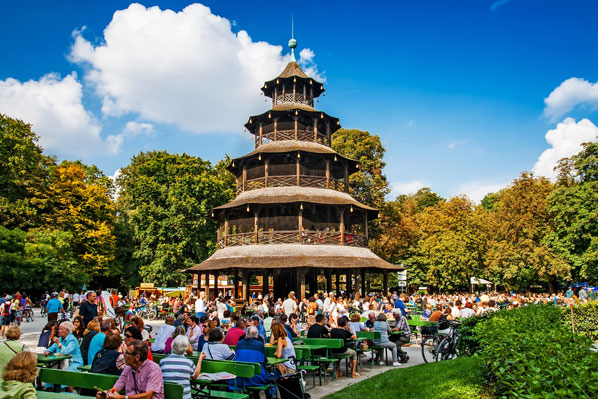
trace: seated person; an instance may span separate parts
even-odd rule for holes
[[[92,364],[96,354],[98,352],[102,349],[103,345],[106,335],[110,332],[112,328],[112,324],[110,320],[104,319],[100,324],[100,332],[94,336],[89,345],[88,352],[88,364]]]
[[[294,331],[292,327],[288,322],[288,318],[286,314],[282,313],[279,317],[281,322],[286,330],[289,337],[293,338],[298,336],[296,332]]]
[[[378,339],[374,339],[373,342],[376,345],[383,347],[392,351],[393,366],[400,366],[400,364],[397,360],[397,345],[389,340],[390,327],[388,325],[386,316],[384,313],[380,313],[377,317],[377,319],[374,325],[374,331],[380,332],[381,337]],[[379,360],[379,365],[386,365],[382,360],[382,351],[378,351],[377,356]]]
[[[171,351],[171,346],[173,341],[177,336],[181,335],[185,336],[186,331],[183,325],[179,325],[181,326],[177,326],[171,336],[171,337],[167,338],[166,342],[165,343],[164,354],[169,354]],[[190,343],[189,346],[186,352],[189,356],[193,354],[193,349]]]
[[[359,331],[366,331],[368,330],[365,326],[360,320],[361,318],[359,314],[358,313],[354,313],[350,318],[349,325],[351,329],[351,331],[355,334]]]
[[[251,326],[255,326],[258,331],[258,339],[260,339],[265,343],[267,339],[266,336],[266,331],[262,324],[261,323],[260,317],[258,315],[254,315],[250,317],[249,321]]]
[[[365,322],[365,327],[369,329],[370,331],[374,331],[374,324],[376,321],[376,315],[374,311],[370,311],[367,315],[367,319],[368,318]]]
[[[272,335],[271,340],[276,346],[276,350],[274,356],[280,359],[288,359],[286,363],[277,364],[275,372],[278,376],[294,373],[297,369],[295,361],[296,357],[292,341],[289,337],[285,328],[282,323],[272,324]]]
[[[215,327],[210,331],[209,336],[209,340],[205,344],[202,350],[202,354],[205,354],[204,358],[214,360],[231,360],[235,357],[234,351],[231,350],[228,345],[223,343],[224,339],[224,334],[221,328]],[[200,368],[200,363],[198,363],[198,368]]]
[[[245,327],[245,323],[244,319],[239,318],[236,322],[234,327],[229,328],[229,329],[224,340],[224,344],[229,345],[236,345],[239,340],[245,333],[244,329]]]
[[[191,388],[190,381],[191,377],[195,375],[196,368],[193,361],[185,357],[187,349],[190,345],[188,338],[184,335],[178,335],[172,342],[172,350],[170,355],[160,361],[160,368],[165,382],[171,382],[179,384],[183,386],[183,399],[191,399]]]
[[[215,327],[214,323],[210,320],[205,320],[202,325],[203,329],[198,341],[197,349],[200,353],[202,351],[203,347],[208,340],[209,334],[211,330]]]
[[[8,363],[11,358],[16,354],[23,351],[25,347],[25,345],[17,341],[20,337],[21,333],[19,326],[12,325],[6,330],[5,335],[7,340],[0,344],[0,375],[4,366],[4,365]]]
[[[125,366],[125,360],[124,355],[119,352],[118,351],[122,343],[122,337],[118,334],[108,333],[104,340],[102,349],[96,353],[92,362],[90,372],[104,374],[120,375]]]
[[[237,378],[236,385],[237,387],[242,386],[248,387],[265,385],[269,384],[270,374],[265,370],[266,356],[264,342],[258,339],[258,329],[254,326],[248,326],[246,333],[245,338],[238,341],[234,359],[235,361],[246,362],[259,363],[261,371],[260,373],[250,378]],[[229,388],[234,390],[235,380],[229,380]],[[269,398],[272,396],[272,390],[266,390],[266,397]]]
[[[168,315],[165,320],[165,324],[161,326],[157,333],[151,349],[153,352],[157,352],[162,353],[165,348],[165,343],[168,338],[171,337],[175,330],[174,323],[174,316]]]
[[[37,347],[48,348],[52,343],[51,339],[57,334],[57,327],[56,329],[57,321],[49,321],[44,327],[40,335]]]
[[[197,350],[198,345],[198,341],[201,334],[201,329],[198,318],[194,315],[190,315],[188,319],[186,325],[187,323],[187,329],[186,334],[194,350]]]
[[[124,330],[125,340],[119,351],[125,355],[126,350],[126,346],[133,340],[139,340],[143,342],[148,348],[148,354],[146,355],[148,360],[153,361],[153,356],[150,350],[149,351],[149,346],[147,341],[143,339],[143,335],[139,329],[132,324]]]
[[[400,334],[393,334],[389,336],[389,340],[397,345],[397,354],[400,359],[400,363],[407,363],[409,357],[406,352],[402,349],[402,345],[406,344],[411,342],[411,331],[406,317],[402,315],[400,309],[395,308],[393,311],[395,321],[394,326],[392,330],[394,332],[400,332]]]
[[[307,332],[307,338],[329,338],[329,331],[325,325],[326,317],[322,314],[318,314],[315,318],[315,324],[310,326]]]
[[[148,359],[148,346],[142,341],[137,339],[133,339],[126,344],[125,359],[126,365],[121,375],[108,395],[103,392],[97,392],[96,399],[112,398],[117,399],[124,399],[132,396],[137,399],[164,399],[164,389],[162,372],[159,365]],[[123,390],[125,391],[125,396],[118,393]]]
[[[98,321],[94,320],[88,323],[87,329],[83,333],[83,338],[81,342],[80,347],[81,352],[84,363],[86,366],[88,363],[88,350],[91,342],[94,336],[100,332],[100,325]]]
[[[27,351],[16,353],[5,366],[1,375],[0,392],[0,398],[23,399],[36,399],[37,395],[34,384],[38,372],[37,363],[37,357],[35,353]]]
[[[331,352],[336,355],[347,355],[351,356],[352,379],[361,376],[356,372],[357,358],[357,352],[349,346],[353,343],[350,341],[357,338],[355,334],[351,330],[346,317],[340,317],[338,320],[338,328],[332,328],[330,332],[330,338],[344,339],[344,347],[340,348],[331,349]],[[338,366],[337,377],[340,373],[340,361]]]
[[[83,366],[83,361],[78,341],[72,333],[74,326],[70,321],[61,322],[58,328],[58,337],[52,337],[53,344],[43,353],[46,355],[57,353],[71,355],[71,358],[67,360],[69,364],[66,370],[74,371],[78,371],[78,367]]]

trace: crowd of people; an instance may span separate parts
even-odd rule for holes
[[[286,360],[269,369],[262,366],[261,373],[242,382],[246,386],[266,384],[270,379],[296,372],[297,366],[293,338],[300,336],[311,338],[337,338],[343,340],[344,346],[333,350],[334,354],[345,355],[349,360],[352,377],[357,377],[358,352],[355,344],[357,331],[377,331],[381,335],[371,344],[391,351],[393,365],[398,366],[409,361],[408,355],[401,347],[412,339],[408,319],[416,312],[421,319],[438,322],[438,328],[443,329],[450,320],[467,318],[504,308],[512,308],[540,303],[551,303],[557,306],[568,306],[595,300],[595,291],[583,288],[576,291],[570,289],[552,294],[484,293],[423,294],[358,295],[321,293],[299,300],[293,291],[285,298],[274,299],[271,294],[263,296],[256,294],[240,305],[230,297],[208,298],[205,292],[177,297],[140,297],[132,300],[112,291],[109,302],[114,309],[112,317],[108,317],[96,292],[90,291],[77,297],[54,292],[44,302],[48,320],[39,337],[38,350],[47,355],[57,353],[69,355],[62,367],[74,371],[87,364],[92,372],[121,376],[111,391],[97,393],[98,397],[126,397],[118,393],[124,390],[126,395],[145,393],[147,398],[163,398],[164,382],[175,382],[183,385],[185,398],[191,398],[191,380],[199,376],[204,360],[232,360],[265,363],[267,345],[275,347],[275,357]],[[0,387],[0,397],[26,398],[31,392],[31,384],[37,372],[32,365],[36,358],[19,341],[21,333],[18,323],[18,311],[33,306],[26,294],[15,293],[13,297],[5,295],[0,302],[2,336],[5,340],[0,347],[0,371],[3,381]],[[152,340],[144,321],[134,310],[140,306],[149,306],[168,310],[165,320]],[[67,317],[58,318],[59,314],[70,308],[74,310],[72,321]],[[153,354],[168,355],[158,363],[153,362]],[[382,351],[375,351],[371,353],[382,364]],[[196,363],[186,356],[198,353]]]

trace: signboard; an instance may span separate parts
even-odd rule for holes
[[[405,270],[401,271],[400,271],[396,274],[398,274],[398,281],[407,281],[407,271]]]
[[[154,288],[154,284],[152,283],[141,283],[140,286],[140,288],[145,288],[143,289],[150,288]]]
[[[406,281],[399,281],[398,284],[399,287],[406,287]]]
[[[419,287],[418,289],[423,291],[427,291],[427,287]]]

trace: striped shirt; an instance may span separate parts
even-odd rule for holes
[[[183,399],[191,399],[191,394],[190,379],[195,372],[195,364],[189,359],[181,355],[172,354],[160,361],[160,366],[162,373],[164,382],[171,382],[179,384],[183,386]]]

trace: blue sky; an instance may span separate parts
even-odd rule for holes
[[[216,162],[227,154],[235,158],[251,151],[254,145],[242,128],[249,115],[259,113],[270,107],[258,93],[262,83],[281,72],[288,60],[291,14],[295,21],[295,35],[305,71],[325,81],[326,94],[316,106],[340,119],[342,127],[361,129],[380,135],[387,150],[385,171],[393,188],[392,196],[426,186],[446,197],[463,193],[475,200],[506,185],[524,170],[551,177],[555,161],[578,151],[581,142],[596,140],[598,119],[598,1],[515,0],[459,0],[374,2],[352,1],[315,1],[291,2],[269,1],[208,1],[197,4],[185,1],[149,1],[132,4],[122,1],[0,1],[0,12],[4,17],[0,29],[0,112],[31,122],[47,152],[61,159],[78,159],[98,165],[109,176],[128,163],[132,155],[152,149],[188,153]]]

